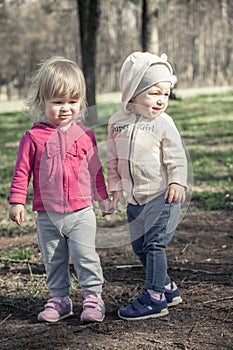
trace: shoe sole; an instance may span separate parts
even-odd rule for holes
[[[47,319],[40,317],[38,317],[38,321],[43,322],[55,323],[59,321],[69,317],[73,315],[75,313],[71,312],[62,316],[57,319],[51,320],[53,319]]]
[[[175,297],[173,298],[171,303],[167,303],[168,307],[176,306],[177,305],[183,301],[181,297],[179,296],[177,297]]]
[[[168,314],[169,312],[167,308],[163,309],[162,309],[160,313],[152,314],[143,316],[135,317],[125,317],[121,315],[120,314],[118,310],[118,316],[123,319],[126,320],[142,320],[152,318],[156,318],[164,316]]]

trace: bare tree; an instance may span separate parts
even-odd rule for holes
[[[159,0],[142,0],[142,27],[141,38],[143,51],[147,51],[153,53],[158,54],[159,48],[158,27],[158,23],[157,19],[158,19],[159,4]]]
[[[97,39],[97,31],[99,26],[100,10],[100,0],[76,0],[77,5],[80,28],[80,37],[82,57],[82,66],[87,86],[87,99],[88,105],[92,107],[89,111],[90,112],[87,118],[88,124],[93,125],[97,123],[98,119],[95,107],[96,103],[96,61]]]

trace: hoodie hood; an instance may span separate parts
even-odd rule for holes
[[[120,73],[120,87],[122,94],[122,99],[121,97],[122,105],[122,109],[124,113],[131,113],[127,109],[127,105],[134,95],[136,90],[142,79],[144,75],[150,67],[151,65],[158,64],[163,64],[167,66],[172,76],[173,72],[171,65],[168,62],[166,58],[162,58],[154,54],[146,52],[134,52],[127,57],[122,66]]]

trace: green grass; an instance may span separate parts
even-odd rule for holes
[[[8,259],[21,260],[25,260],[30,259],[33,253],[31,248],[30,247],[26,247],[24,248],[15,248],[7,253],[6,256]]]
[[[172,100],[169,105],[168,112],[173,118],[181,134],[191,159],[194,177],[194,182],[192,199],[197,204],[199,208],[207,210],[230,210],[233,206],[233,196],[232,198],[233,188],[232,180],[233,174],[233,130],[232,126],[233,118],[233,92],[228,93],[207,95],[200,95],[178,101]]]
[[[232,126],[233,118],[233,92],[227,92],[229,93],[201,95],[185,98],[181,100],[171,100],[167,111],[173,118],[180,132],[191,159],[194,177],[194,182],[192,199],[199,209],[208,210],[231,210],[233,201],[232,195],[233,191],[232,179],[233,173],[233,130]],[[32,121],[21,112],[0,114],[0,126],[1,130],[0,149],[1,164],[0,165],[0,200],[6,201],[9,194],[9,188],[15,162],[18,147],[18,143],[24,131],[32,126]],[[119,100],[117,103],[102,103],[98,105],[99,125],[93,128],[97,139],[100,144],[99,150],[104,169],[105,176],[107,176],[105,159],[107,130],[107,122],[109,117],[120,108]],[[31,191],[28,196],[31,198]]]

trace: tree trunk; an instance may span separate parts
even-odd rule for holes
[[[97,33],[99,25],[100,9],[100,0],[76,0],[77,7],[79,20],[80,30],[81,51],[82,57],[82,67],[84,75],[86,80],[87,90],[87,102],[89,107],[87,121],[89,125],[93,125],[97,123],[98,119],[96,105],[96,61],[97,39]]]
[[[142,3],[142,28],[141,37],[142,47],[143,51],[147,51],[158,55],[159,53],[158,27],[158,11],[159,7],[158,4],[159,0],[143,0]]]

